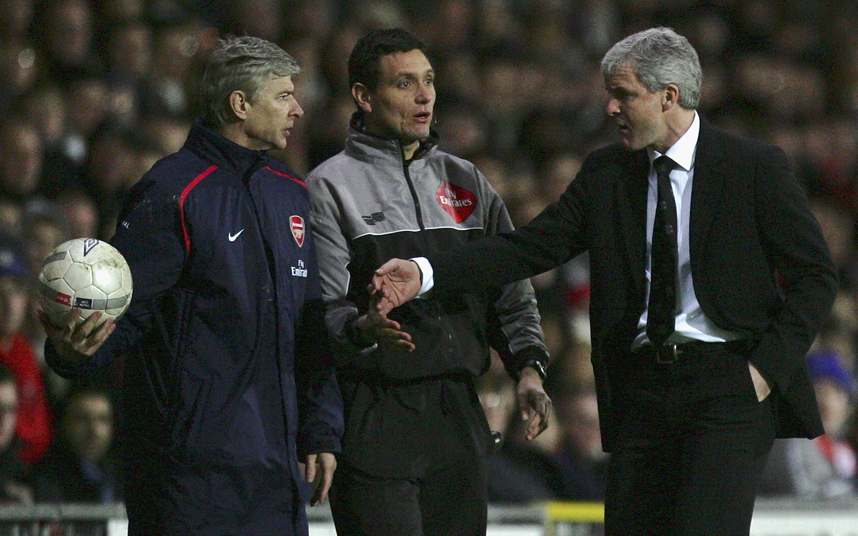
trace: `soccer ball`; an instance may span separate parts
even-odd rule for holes
[[[98,325],[110,318],[119,319],[126,310],[131,300],[133,287],[130,268],[121,253],[108,243],[92,238],[79,238],[65,242],[54,249],[44,260],[38,277],[40,284],[40,300],[49,319],[56,325],[62,325],[66,314],[74,307],[80,308],[83,317],[87,318],[96,311],[103,312]]]

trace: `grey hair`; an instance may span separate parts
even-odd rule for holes
[[[629,65],[641,84],[650,92],[660,91],[672,83],[679,87],[679,105],[687,109],[696,109],[699,104],[702,81],[702,71],[697,53],[687,39],[669,28],[659,27],[639,32],[627,37],[616,44],[607,52],[601,63],[601,71],[605,79],[613,76],[621,66]]]
[[[297,60],[273,43],[256,37],[243,36],[220,39],[210,55],[202,81],[201,90],[204,103],[203,119],[209,126],[216,127],[222,126],[234,118],[229,102],[229,96],[235,91],[243,91],[249,102],[253,102],[259,90],[273,77],[293,76],[301,72]]]

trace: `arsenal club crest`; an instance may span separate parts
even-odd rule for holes
[[[301,216],[293,215],[290,218],[290,226],[292,234],[295,240],[299,247],[302,247],[303,245],[305,234],[305,227],[304,220]]]

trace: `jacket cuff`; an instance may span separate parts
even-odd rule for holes
[[[364,340],[362,335],[358,326],[358,317],[354,317],[350,322],[346,330],[346,336],[349,342],[350,343],[360,350],[365,350],[377,348],[377,342],[368,342]]]
[[[434,287],[434,271],[431,264],[427,258],[423,257],[417,257],[409,259],[409,260],[416,263],[421,273],[421,287],[417,296],[418,298],[423,297]]]
[[[341,442],[339,438],[332,436],[327,436],[305,441],[298,445],[298,454],[300,459],[302,459],[308,455],[312,454],[327,453],[339,454],[342,451],[341,446]]]
[[[528,346],[515,353],[505,366],[507,372],[511,377],[515,379],[519,377],[519,373],[524,363],[531,360],[535,360],[539,362],[547,368],[549,361],[549,356],[546,350],[538,346]]]
[[[46,339],[44,345],[44,353],[45,361],[50,368],[56,373],[63,378],[71,380],[85,376],[97,368],[95,365],[96,357],[92,356],[79,361],[74,361],[60,358],[49,339]]]

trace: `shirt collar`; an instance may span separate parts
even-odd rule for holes
[[[681,168],[686,171],[690,171],[693,166],[695,151],[699,136],[700,126],[700,121],[699,116],[695,110],[694,118],[690,127],[674,145],[669,148],[665,154],[669,157]],[[658,157],[662,154],[649,148],[647,150],[649,156],[650,164]]]

